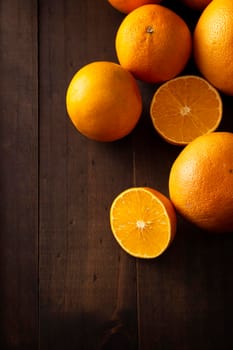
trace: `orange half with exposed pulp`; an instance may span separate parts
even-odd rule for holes
[[[176,230],[176,215],[172,203],[168,198],[158,191],[150,188],[140,187],[133,187],[124,191],[117,196],[113,202],[110,211],[110,221],[113,234],[118,243],[126,252],[135,257],[144,258],[154,258],[162,254],[168,247],[174,238]]]

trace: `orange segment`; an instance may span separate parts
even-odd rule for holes
[[[112,204],[110,212],[110,221],[113,234],[120,246],[128,253],[133,256],[141,258],[153,258],[158,256],[166,250],[175,236],[176,228],[176,215],[170,200],[162,194],[154,189],[141,187],[135,187],[124,191],[116,197]]]
[[[183,145],[187,144],[199,136],[216,130],[219,125],[222,118],[222,101],[218,91],[203,78],[196,76],[180,76],[169,81],[160,86],[155,93],[152,99],[150,110],[151,117],[154,127],[161,136],[168,142],[179,145]]]

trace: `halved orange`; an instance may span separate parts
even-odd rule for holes
[[[110,222],[112,231],[115,238],[119,244],[126,252],[135,257],[144,258],[154,258],[162,254],[168,247],[174,238],[176,231],[176,215],[172,203],[168,198],[158,191],[154,189],[145,187],[132,187],[119,194],[114,200],[111,206],[110,213]]]
[[[152,99],[150,109],[150,113],[153,125],[156,130],[167,142],[178,145],[185,145],[189,143],[197,137],[214,131],[218,128],[222,118],[222,101],[219,92],[206,80],[198,76],[192,75],[188,75],[184,76],[180,76],[166,82],[157,89]]]

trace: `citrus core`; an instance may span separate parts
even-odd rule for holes
[[[176,215],[171,201],[161,193],[155,189],[142,187],[134,187],[126,190],[119,194],[114,200],[111,206],[110,217],[111,228],[115,238],[121,247],[128,253],[133,256],[143,258],[154,258],[162,254],[168,247],[171,243],[176,233]]]
[[[178,145],[186,145],[200,135],[212,132],[218,128],[222,118],[222,100],[217,90],[204,79],[198,76],[190,75],[176,77],[166,82],[157,89],[152,99],[150,109],[150,113],[154,128],[167,142]]]

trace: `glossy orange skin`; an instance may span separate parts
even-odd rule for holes
[[[130,13],[130,12],[139,7],[146,4],[157,4],[161,2],[163,0],[108,0],[109,3],[115,8],[121,12],[125,13],[126,14]]]
[[[233,95],[233,35],[233,2],[230,0],[213,0],[205,9],[202,13],[197,23],[194,33],[194,58],[198,68],[204,77],[217,88],[224,93],[229,95]]]
[[[142,109],[142,99],[139,88],[136,81],[132,75],[118,64],[111,62],[100,61],[98,62],[93,62],[81,68],[74,76],[68,86],[66,97],[67,112],[74,125],[80,133],[91,139],[98,141],[115,141],[129,134],[136,125],[141,115]]]
[[[169,180],[169,188],[170,198],[178,212],[188,220],[204,230],[215,232],[233,232],[233,133],[227,132],[214,132],[209,134],[198,137],[183,149],[173,164],[171,170]]]
[[[120,63],[124,68],[128,70],[138,79],[151,83],[156,83],[168,80],[176,76],[182,71],[189,59],[192,47],[192,40],[190,31],[184,20],[171,10],[160,5],[145,5],[138,8],[127,15],[122,22],[118,29],[115,43],[117,56]]]

